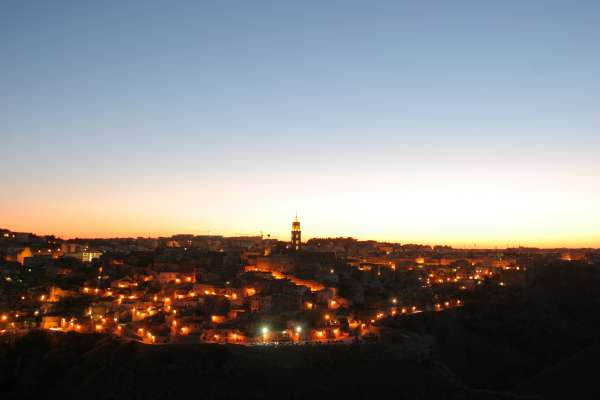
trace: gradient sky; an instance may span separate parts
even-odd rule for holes
[[[287,239],[294,212],[299,212],[305,237],[342,235],[405,242],[445,243],[460,246],[483,245],[600,246],[600,1],[446,1],[47,1],[3,0],[0,11],[0,227],[63,236],[144,236],[183,233],[235,235],[264,233]]]

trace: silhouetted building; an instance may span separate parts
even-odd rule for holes
[[[300,223],[298,219],[297,214],[292,224],[291,239],[291,245],[294,250],[299,250],[301,247],[301,232]]]

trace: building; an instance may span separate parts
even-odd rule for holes
[[[291,273],[295,270],[297,262],[297,258],[290,255],[272,255],[270,256],[262,256],[256,257],[255,263],[256,263],[254,267],[248,267],[247,269],[248,271],[273,272],[277,272],[286,274]]]
[[[301,232],[300,223],[298,219],[297,214],[292,224],[291,239],[291,245],[292,249],[296,250],[300,250],[301,246]]]
[[[28,247],[21,247],[17,248],[9,248],[6,252],[5,261],[10,261],[17,262],[23,266],[25,262],[25,259],[33,256],[32,250]]]

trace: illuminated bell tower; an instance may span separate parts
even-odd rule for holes
[[[299,250],[301,246],[301,232],[300,223],[298,219],[297,214],[292,224],[291,239],[291,245],[294,250]]]

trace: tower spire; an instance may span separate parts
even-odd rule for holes
[[[297,212],[295,218],[295,219],[292,224],[291,239],[291,245],[292,249],[296,250],[300,250],[301,244],[301,233],[300,222],[298,219]]]

